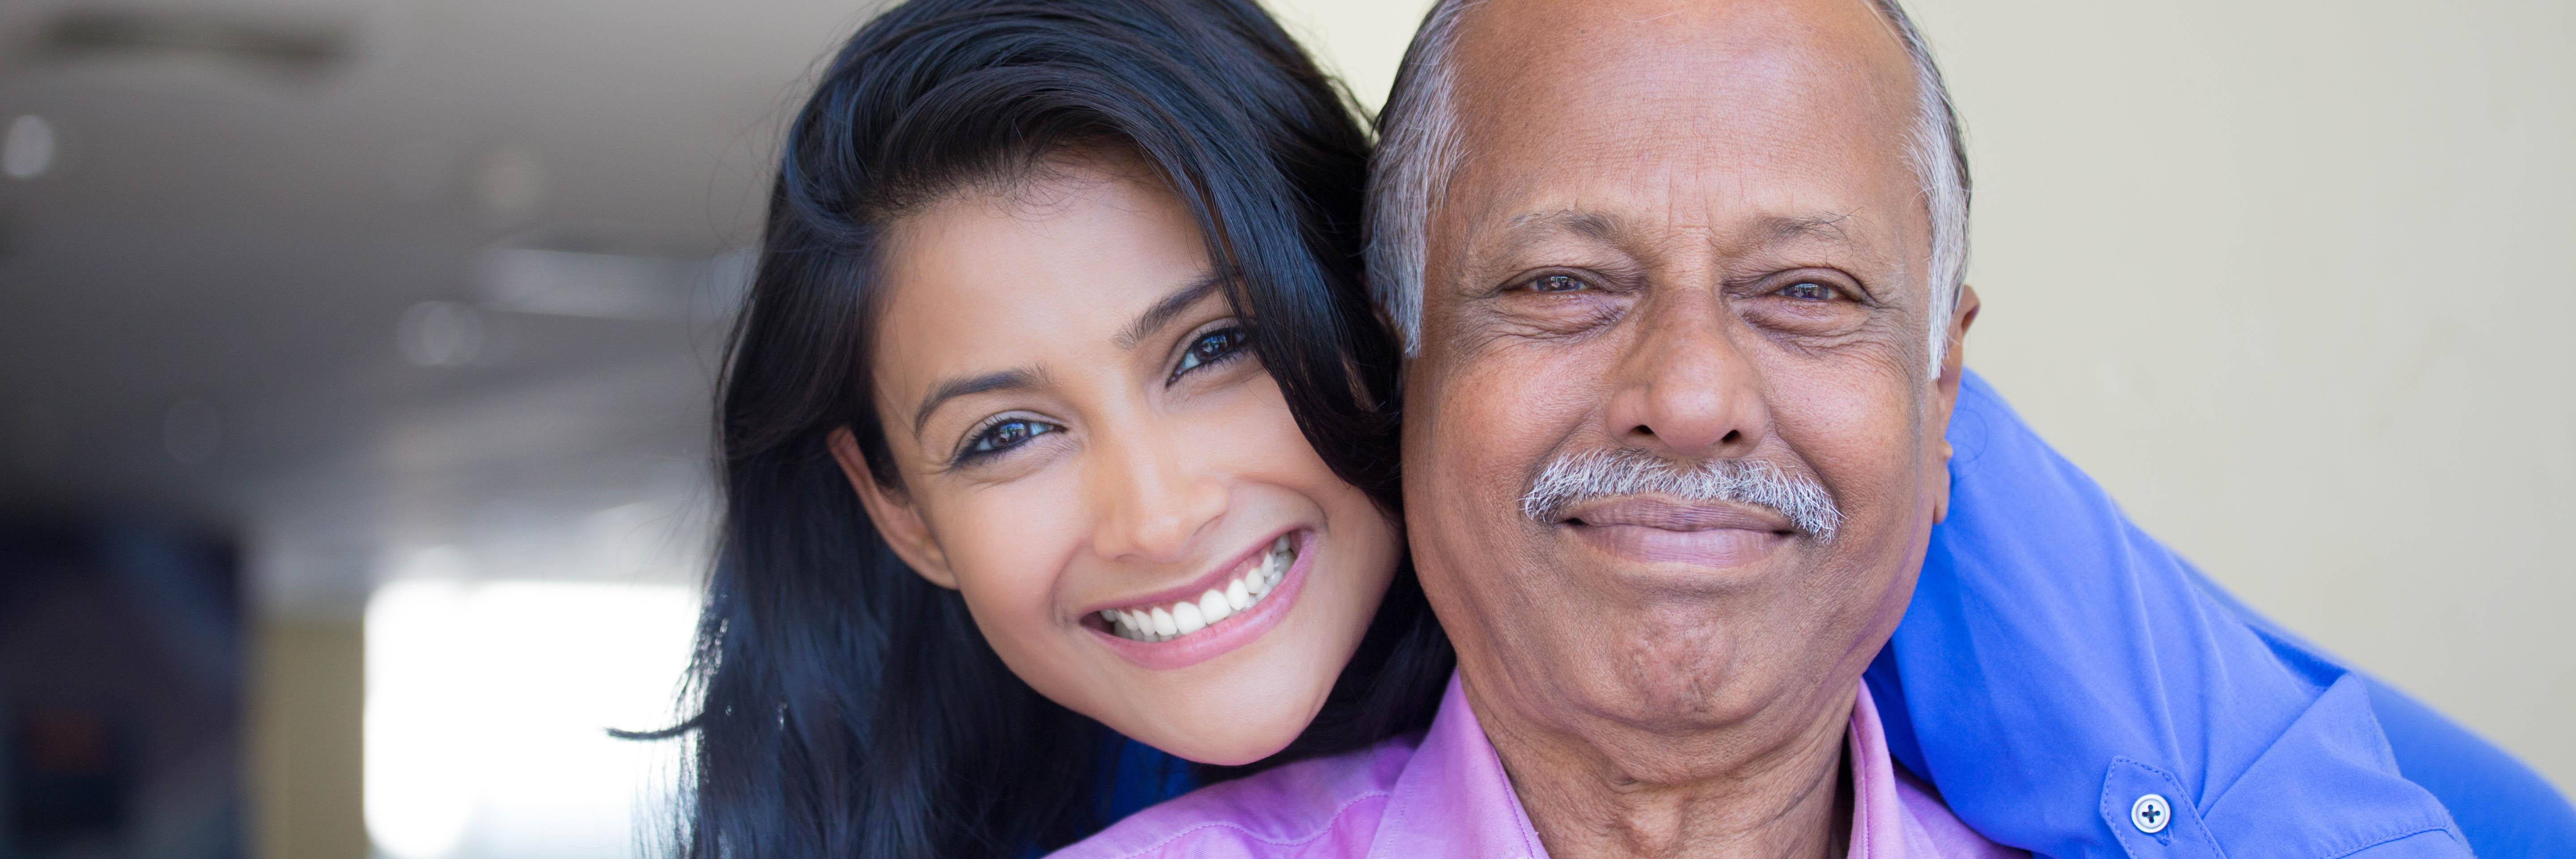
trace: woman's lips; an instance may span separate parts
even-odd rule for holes
[[[1297,597],[1310,565],[1312,532],[1300,531],[1280,536],[1225,572],[1223,580],[1200,583],[1194,597],[1185,588],[1119,608],[1091,611],[1082,624],[1107,647],[1143,667],[1164,671],[1194,665],[1250,643],[1275,626]],[[1184,633],[1186,615],[1194,615],[1199,628]],[[1244,594],[1243,606],[1235,606],[1233,596],[1238,587]],[[1206,616],[1222,611],[1211,623]]]
[[[1777,512],[1750,505],[1680,501],[1644,496],[1605,499],[1569,507],[1561,523],[1584,541],[1608,553],[1642,562],[1720,568],[1740,567],[1763,559],[1796,536],[1788,519]]]
[[[1122,608],[1103,609],[1097,614],[1116,634],[1131,640],[1158,642],[1197,633],[1261,602],[1275,587],[1295,560],[1294,541],[1285,533],[1274,540],[1264,552],[1228,571],[1225,580],[1209,582],[1195,595],[1186,588],[1176,590],[1161,600],[1141,601]]]

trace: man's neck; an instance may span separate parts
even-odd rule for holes
[[[1608,720],[1546,725],[1520,718],[1514,708],[1480,700],[1470,682],[1467,695],[1532,824],[1553,859],[1769,857],[1837,859],[1845,854],[1854,809],[1845,751],[1850,705],[1782,728],[1666,734]]]

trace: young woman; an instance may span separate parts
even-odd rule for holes
[[[1446,645],[1403,561],[1395,477],[1396,354],[1357,281],[1367,141],[1334,87],[1251,0],[913,0],[868,22],[827,67],[786,141],[754,289],[736,332],[719,406],[726,513],[692,689],[695,766],[684,849],[695,858],[1024,856],[1065,844],[1187,786],[1297,759],[1355,749],[1426,726],[1452,666]],[[2181,573],[2134,559],[2154,555],[2088,484],[1980,495],[1973,471],[2062,468],[2035,442],[1953,462],[1961,481],[1948,537],[1936,539],[1916,611],[1871,676],[1895,753],[1990,837],[2067,854],[2117,851],[2119,830],[2091,817],[2111,754],[2177,757],[2212,790],[2263,742],[2239,745],[2177,726],[2278,734],[2273,721],[2235,725],[2234,698],[2287,688],[2276,703],[2315,700],[2318,678],[2217,671],[2271,645],[2211,621]],[[2152,623],[2192,620],[2201,675],[2143,677],[2133,660],[2049,658],[2107,623],[2128,656],[2160,649]],[[2038,529],[2056,535],[2114,533],[2128,558],[2095,571],[2076,546],[2026,544],[2030,509],[2111,511]],[[2076,699],[2027,696],[2039,668],[2087,678]],[[2018,545],[2032,561],[1975,567],[1944,555],[1965,540],[1989,560]],[[1989,714],[2056,714],[2050,732],[2012,731]],[[2116,731],[2081,718],[2132,703]],[[2020,601],[2002,615],[1947,610]],[[2001,405],[1961,413],[2008,423]]]
[[[1403,566],[1394,470],[1396,353],[1358,283],[1360,202],[1369,144],[1334,86],[1251,0],[1089,0],[1039,3],[915,0],[870,20],[834,59],[789,133],[750,302],[739,323],[719,404],[727,512],[699,657],[693,855],[743,857],[1016,855],[1066,843],[1194,779],[1118,771],[1113,763],[1160,758],[1125,746],[1119,734],[1205,765],[1234,766],[1340,751],[1427,724],[1450,666],[1446,644]]]

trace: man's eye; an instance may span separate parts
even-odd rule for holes
[[[1777,294],[1800,301],[1828,301],[1837,297],[1838,291],[1830,286],[1810,281],[1801,281],[1778,290]]]
[[[1539,276],[1530,282],[1528,287],[1532,292],[1549,293],[1558,293],[1580,291],[1588,287],[1584,281],[1571,275],[1561,274]]]
[[[1197,339],[1185,350],[1166,382],[1177,381],[1182,375],[1205,366],[1214,364],[1233,356],[1243,348],[1246,338],[1244,330],[1237,327],[1221,329],[1204,334]]]
[[[1015,418],[1001,421],[987,426],[970,438],[958,457],[960,463],[1000,453],[1023,444],[1038,436],[1059,431],[1061,427],[1040,421]]]

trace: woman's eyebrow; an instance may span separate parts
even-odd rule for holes
[[[1044,374],[1036,369],[1022,368],[948,380],[935,387],[925,396],[916,413],[913,431],[917,438],[929,416],[938,406],[953,398],[994,391],[1023,389],[1037,386],[1043,382]]]
[[[1135,345],[1161,328],[1181,313],[1202,300],[1225,283],[1225,278],[1216,272],[1212,271],[1200,275],[1172,292],[1137,317],[1115,340],[1122,349],[1133,349]]]

